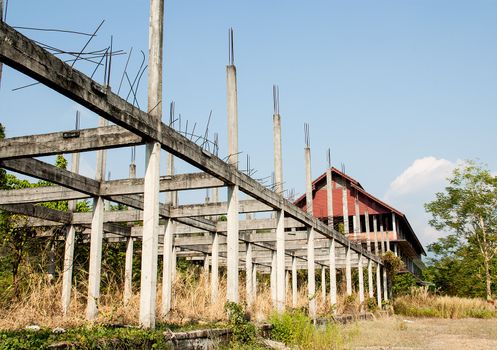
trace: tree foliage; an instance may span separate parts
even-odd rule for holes
[[[433,216],[429,224],[436,229],[450,233],[427,248],[436,255],[432,267],[426,273],[448,294],[459,295],[463,293],[474,294],[482,285],[481,281],[485,281],[482,295],[492,299],[492,285],[495,274],[497,247],[497,177],[492,175],[486,166],[473,161],[467,161],[455,169],[444,192],[437,193],[435,201],[425,204],[425,210]],[[462,281],[469,281],[474,282],[470,288]]]

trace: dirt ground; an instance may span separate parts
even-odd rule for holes
[[[455,319],[414,318],[398,316],[394,316],[368,321],[362,321],[357,324],[349,324],[346,328],[350,335],[350,349],[374,350],[385,349],[399,350],[416,349],[447,349],[451,350],[462,349],[466,350],[497,349],[497,319]]]

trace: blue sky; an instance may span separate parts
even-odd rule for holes
[[[434,191],[443,189],[443,180],[459,160],[478,158],[496,171],[497,84],[497,1],[474,0],[470,1],[386,1],[166,1],[164,89],[164,101],[176,101],[176,110],[190,126],[197,121],[197,130],[204,130],[210,110],[214,112],[209,131],[219,133],[221,141],[220,156],[226,156],[226,106],[225,69],[227,62],[227,29],[232,26],[235,31],[235,62],[238,72],[240,149],[242,161],[248,153],[259,178],[272,173],[272,84],[279,84],[283,132],[284,172],[285,188],[295,188],[297,195],[304,190],[303,146],[303,122],[310,123],[314,178],[325,171],[327,150],[330,146],[335,167],[345,162],[346,172],[357,179],[370,192],[406,213],[424,244],[439,236],[428,228],[422,205],[433,197]],[[91,33],[102,20],[106,20],[89,49],[99,49],[107,46],[113,34],[115,49],[134,50],[128,71],[134,76],[140,63],[140,51],[148,52],[148,1],[40,1],[12,0],[9,4],[7,21],[9,25],[77,30]],[[82,110],[82,127],[97,126],[97,117],[41,85],[13,92],[14,88],[31,81],[7,67],[4,72],[0,96],[0,121],[6,125],[8,136],[73,129],[75,109]],[[20,30],[30,37],[61,49],[79,51],[87,39],[81,36]],[[110,151],[109,164],[113,178],[126,177],[130,150]],[[116,92],[126,59],[123,55],[114,59],[111,85]],[[94,156],[83,155],[82,172],[93,175]],[[138,96],[141,108],[146,106],[146,77],[143,78]],[[77,62],[75,67],[90,75],[94,67]],[[138,173],[143,172],[143,150],[138,150]],[[187,167],[178,165],[178,171],[192,171]],[[104,74],[99,70],[96,77],[101,81]],[[126,96],[128,89],[123,88],[120,94]]]

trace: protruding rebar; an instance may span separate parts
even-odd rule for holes
[[[310,140],[309,125],[308,123],[304,123],[304,127],[305,141],[306,148],[310,148]]]
[[[233,28],[229,28],[229,65],[234,65],[234,35]]]
[[[279,101],[279,89],[278,85],[273,85],[273,103],[274,113],[275,115],[279,115],[280,114]]]

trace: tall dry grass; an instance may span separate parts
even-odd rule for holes
[[[21,297],[11,301],[0,304],[0,329],[16,329],[35,324],[48,327],[76,327],[87,323],[85,316],[87,284],[80,282],[72,290],[70,309],[67,316],[63,316],[60,302],[62,285],[61,279],[51,281],[44,275],[38,273],[30,276],[28,285],[23,290]],[[179,325],[189,323],[206,323],[221,322],[226,320],[226,313],[224,309],[226,297],[226,279],[220,278],[219,284],[219,292],[217,302],[211,303],[210,281],[207,275],[198,272],[198,268],[189,268],[186,272],[178,273],[173,283],[172,304],[172,310],[166,315],[160,315],[162,292],[162,285],[158,282],[157,291],[157,323],[173,323]],[[139,305],[138,286],[134,285],[134,295],[125,306],[123,302],[122,287],[107,288],[102,292],[99,302],[99,316],[93,323],[138,325]],[[260,322],[266,321],[274,311],[269,284],[260,282],[258,285],[256,302],[246,310],[253,321]],[[336,308],[338,313],[353,313],[359,311],[360,306],[357,298],[347,298],[339,296]],[[323,300],[320,291],[315,295],[319,316],[327,316],[332,314],[333,309],[330,305],[328,296]],[[299,286],[297,309],[306,310],[308,305],[306,284]],[[242,277],[239,284],[240,302],[245,304],[245,284]],[[287,300],[287,308],[291,308],[291,291],[288,287]]]
[[[430,293],[426,287],[412,288],[409,295],[397,297],[394,301],[394,309],[396,313],[408,316],[435,317],[456,319],[469,317],[480,318],[488,318],[497,317],[497,310],[494,304],[490,304],[483,299],[454,297],[448,296],[438,296]]]

